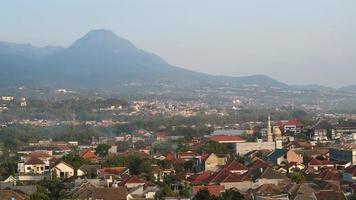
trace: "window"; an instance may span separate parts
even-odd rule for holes
[[[31,170],[31,167],[27,167],[27,170]]]

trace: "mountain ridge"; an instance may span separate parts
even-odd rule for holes
[[[56,47],[35,47],[31,45],[25,44],[8,45],[8,50],[0,44],[0,69],[4,72],[0,78],[6,78],[10,84],[34,84],[44,82],[54,85],[60,82],[77,85],[81,85],[89,88],[98,87],[103,88],[116,85],[125,81],[140,80],[148,82],[158,81],[177,82],[185,83],[189,82],[200,85],[229,85],[233,86],[248,85],[257,85],[261,87],[291,87],[266,75],[256,75],[240,77],[224,76],[216,76],[190,70],[171,65],[157,55],[138,48],[128,40],[120,37],[110,30],[100,29],[90,31],[82,37],[78,39],[66,48]],[[26,76],[18,74],[22,71],[27,72]],[[5,73],[7,77],[3,77]]]

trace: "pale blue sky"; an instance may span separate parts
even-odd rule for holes
[[[307,84],[316,83],[332,86],[342,86],[356,83],[356,0],[350,0],[209,0],[56,0],[10,0],[0,2],[0,40],[39,45],[56,45],[67,46],[90,30],[100,28],[111,29],[119,35],[131,41],[140,48],[156,53],[172,64],[186,68],[212,74],[239,76],[257,74],[265,74],[284,82],[292,84]]]

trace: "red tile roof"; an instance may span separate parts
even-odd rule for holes
[[[145,181],[136,176],[132,176],[125,181],[126,185],[128,183],[140,183],[144,184],[145,182]]]
[[[235,160],[233,160],[224,167],[225,169],[231,172],[232,171],[247,171],[248,169],[248,168]]]
[[[45,163],[43,161],[36,157],[32,157],[28,158],[24,164],[27,165],[44,165]]]
[[[174,160],[174,156],[172,152],[168,152],[165,158],[165,160],[169,161],[173,161]]]
[[[315,194],[316,200],[345,200],[347,199],[343,193],[344,192],[338,191],[327,190],[323,191],[315,192]]]
[[[214,172],[208,171],[204,171],[204,172],[200,174],[196,174],[190,177],[190,180],[192,184],[203,184],[205,180],[209,178],[213,173]]]
[[[128,195],[127,191],[125,187],[119,187],[117,188],[95,188],[91,189],[91,194],[93,199],[97,199],[114,200],[126,200]]]
[[[309,162],[308,164],[314,166],[325,166],[332,165],[335,164],[331,161],[327,160],[319,160],[315,158],[312,158]]]
[[[353,166],[350,166],[346,168],[345,169],[345,173],[348,173],[353,175],[351,176],[356,176],[356,165],[351,165]]]
[[[294,126],[292,125],[298,126],[302,126],[302,123],[297,119],[292,119],[290,120],[286,123],[283,125],[287,126],[285,125],[290,126]]]
[[[318,174],[317,178],[321,179],[322,180],[340,180],[340,178],[337,172],[336,171],[328,170],[330,169],[326,169],[324,170]]]
[[[247,168],[252,169],[264,168],[263,169],[270,167],[273,164],[271,164],[265,161],[258,158],[257,158],[249,164],[248,163]]]
[[[88,149],[81,151],[79,154],[79,156],[85,159],[89,160],[93,160],[97,159],[97,158],[94,152],[90,149]]]
[[[193,186],[193,193],[195,194],[199,192],[201,190],[208,190],[209,192],[212,196],[216,196],[216,197],[220,196],[221,193],[224,192],[225,189],[224,186],[216,185],[210,185],[208,186]]]
[[[18,193],[14,191],[8,190],[0,190],[0,199],[3,200],[8,200],[13,199],[10,197],[14,197],[14,199],[19,200],[23,200],[26,198],[24,197]]]
[[[109,167],[111,168],[106,168],[98,169],[98,173],[101,174],[114,174],[118,175],[126,171],[127,170],[129,169],[126,167]]]
[[[31,157],[44,158],[52,158],[53,156],[44,151],[34,151],[27,155],[27,157]]]
[[[215,135],[208,138],[212,141],[221,142],[240,142],[244,141],[240,136],[234,135]]]
[[[247,180],[247,178],[245,178],[236,174],[234,174],[224,169],[223,169],[219,171],[214,173],[203,182],[205,182],[209,184],[219,184],[223,182],[230,182],[228,183],[237,182],[241,182],[245,180]]]

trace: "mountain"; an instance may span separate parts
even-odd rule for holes
[[[291,85],[292,88],[300,90],[318,91],[331,91],[336,89],[332,88],[316,84],[312,84],[310,85]]]
[[[349,85],[351,86],[347,86],[339,88],[337,89],[340,91],[345,92],[349,92],[356,93],[356,85]]]
[[[59,51],[63,49],[62,47],[48,46],[42,47],[36,47],[30,44],[21,44],[5,42],[0,42],[0,55],[16,55],[31,58],[40,59]]]
[[[94,30],[77,40],[67,48],[53,47],[38,48],[31,45],[25,45],[0,42],[0,69],[2,72],[0,75],[0,85],[24,84],[40,86],[45,84],[46,85],[59,87],[59,85],[78,86],[91,89],[100,88],[115,87],[125,82],[132,81],[139,81],[148,84],[159,82],[163,82],[171,84],[188,84],[202,86],[211,85],[215,86],[228,84],[232,86],[247,85],[258,85],[262,87],[286,87],[287,85],[277,81],[267,76],[261,75],[241,77],[215,76],[188,70],[171,65],[155,54],[150,53],[136,47],[129,41],[117,36],[116,34],[108,30]]]

